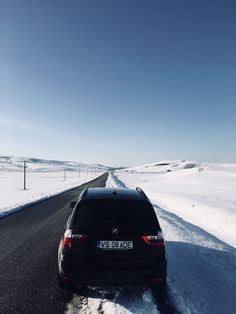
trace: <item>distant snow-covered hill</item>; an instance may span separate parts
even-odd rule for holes
[[[122,170],[123,171],[133,173],[158,173],[162,174],[179,170],[198,168],[199,170],[200,171],[204,169],[208,169],[220,171],[236,171],[236,163],[226,163],[204,162],[192,161],[180,160],[165,160],[154,163],[152,163],[134,167],[127,168]]]
[[[65,169],[68,171],[75,171],[80,170],[84,171],[89,170],[106,171],[110,169],[110,167],[97,164],[86,164],[77,162],[69,161],[64,161],[50,160],[35,158],[24,157],[8,156],[0,156],[0,171],[22,171],[23,161],[27,161],[27,171],[35,171],[46,172],[51,171],[49,172],[60,171]]]

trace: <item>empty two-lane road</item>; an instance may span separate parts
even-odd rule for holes
[[[44,201],[40,202],[10,216],[0,219],[0,313],[63,313],[65,309],[66,304],[72,296],[69,292],[65,292],[59,289],[57,283],[57,254],[58,244],[63,232],[65,224],[71,211],[68,205],[72,200],[76,200],[82,190],[85,186],[94,187],[100,187],[104,186],[107,178],[107,172],[105,174],[88,183]]]

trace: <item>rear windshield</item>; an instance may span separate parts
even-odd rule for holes
[[[110,224],[127,225],[131,228],[135,226],[135,229],[143,229],[143,226],[152,226],[154,230],[159,230],[159,225],[157,220],[156,215],[151,204],[147,202],[142,201],[122,200],[100,200],[89,200],[83,201],[79,203],[77,208],[73,223],[73,225],[80,226],[90,225],[95,224],[105,225]]]

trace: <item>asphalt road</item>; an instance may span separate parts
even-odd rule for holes
[[[107,173],[88,183],[49,199],[30,206],[21,211],[0,220],[0,314],[11,313],[64,313],[66,304],[72,297],[71,293],[65,292],[58,288],[57,281],[57,254],[58,244],[63,233],[65,224],[71,211],[68,205],[72,201],[77,199],[80,193],[85,186],[94,187],[100,187],[104,186],[107,178]]]

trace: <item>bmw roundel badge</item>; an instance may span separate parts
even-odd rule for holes
[[[119,229],[117,227],[113,227],[112,229],[112,233],[115,235],[117,235],[119,233]]]

